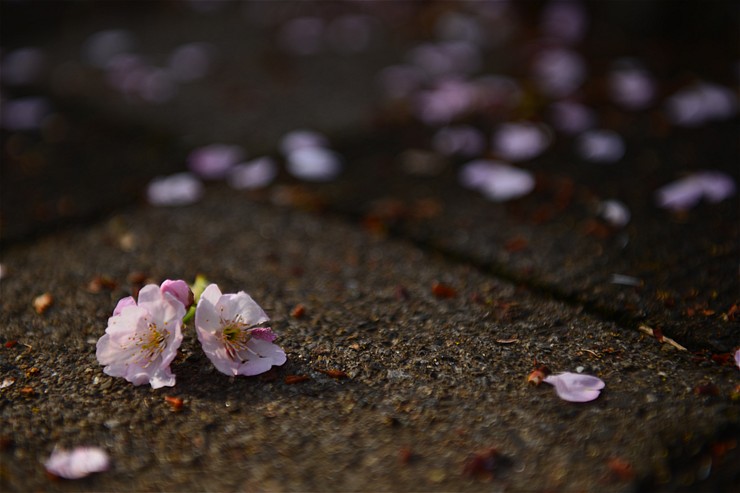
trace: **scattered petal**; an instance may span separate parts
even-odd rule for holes
[[[539,155],[547,148],[550,143],[550,135],[547,127],[530,123],[507,123],[499,126],[494,136],[493,143],[493,150],[505,160],[514,161],[521,161],[530,159]]]
[[[14,384],[15,382],[15,378],[11,377],[6,377],[0,384],[0,389],[3,389],[8,387]]]
[[[627,206],[620,201],[612,199],[610,200],[606,200],[601,203],[599,207],[599,215],[606,221],[613,226],[619,228],[626,226],[629,222],[631,218],[631,214]]]
[[[147,190],[147,197],[150,204],[157,206],[179,206],[191,204],[196,202],[201,198],[203,191],[203,185],[197,177],[187,172],[183,172],[165,177],[154,178],[149,184]]]
[[[278,34],[278,43],[283,50],[292,54],[299,55],[310,55],[318,53],[322,47],[322,39],[325,27],[323,19],[316,17],[300,17],[291,20],[282,25]]]
[[[176,80],[185,82],[199,79],[205,77],[208,73],[210,69],[215,48],[208,43],[196,42],[180,45],[170,56],[168,62],[169,71]]]
[[[45,65],[45,55],[43,51],[37,48],[31,47],[24,47],[10,52],[3,57],[1,74],[3,83],[11,86],[19,86],[31,84],[38,82]]]
[[[290,173],[298,178],[308,181],[319,182],[331,181],[338,176],[341,170],[341,162],[339,157],[334,151],[319,147],[304,147],[291,152],[287,157],[287,168]]]
[[[665,109],[668,117],[674,124],[687,127],[696,127],[709,122],[729,119],[737,113],[738,101],[737,97],[731,89],[713,83],[701,82],[688,88],[682,89],[668,98]]]
[[[740,369],[740,349],[737,349],[734,354],[734,359],[736,364]]]
[[[0,122],[3,128],[15,131],[30,131],[39,129],[50,112],[50,105],[46,99],[38,97],[24,97],[3,101]]]
[[[628,60],[617,62],[618,67],[613,70],[609,75],[608,83],[611,96],[614,101],[623,107],[630,110],[640,110],[645,108],[651,104],[655,96],[655,83],[649,72]]]
[[[567,372],[556,375],[551,375],[544,378],[543,382],[547,383],[554,386],[557,394],[562,399],[571,402],[587,402],[596,399],[605,385],[602,380],[593,376]]]
[[[485,149],[485,138],[482,132],[471,126],[463,125],[451,126],[440,129],[433,137],[432,145],[437,152],[447,156],[456,155],[471,157],[482,154]]]
[[[735,194],[736,186],[732,177],[720,171],[701,171],[665,185],[655,191],[655,198],[658,205],[663,208],[677,211],[689,209],[697,204],[703,198],[712,203],[719,202]]]
[[[289,132],[282,137],[280,143],[280,151],[286,156],[297,150],[305,148],[323,148],[328,146],[328,141],[324,135],[314,131],[301,129]]]
[[[534,188],[535,180],[532,174],[525,170],[513,167],[507,164],[495,161],[483,160],[475,160],[465,165],[460,174],[460,182],[466,187],[478,190],[490,200],[497,202],[515,199],[530,193]]]
[[[112,58],[118,55],[132,51],[134,44],[133,34],[125,30],[104,30],[96,33],[89,37],[85,43],[83,48],[85,56],[90,63],[100,68],[104,68]]]
[[[608,130],[588,130],[579,136],[577,143],[577,151],[582,158],[592,162],[606,164],[610,164],[615,162],[622,158],[625,152],[625,148],[624,143],[620,135],[615,132]]]
[[[274,180],[278,173],[278,169],[274,160],[268,157],[261,157],[248,162],[236,165],[229,171],[228,182],[231,187],[238,190],[252,190],[266,187]]]
[[[233,145],[217,144],[213,144],[208,146],[198,148],[191,152],[188,158],[188,165],[191,171],[205,179],[221,179],[226,177],[232,167],[243,160],[245,156],[245,152],[241,147]]]
[[[544,94],[551,97],[565,97],[571,95],[580,87],[586,76],[586,65],[582,57],[575,52],[564,48],[550,48],[539,53],[533,62],[533,71],[536,82]]]
[[[550,113],[553,125],[555,129],[568,135],[574,135],[579,134],[593,127],[596,121],[596,118],[593,110],[582,104],[568,101],[560,101],[550,104]]]
[[[45,463],[45,467],[48,472],[56,476],[67,479],[77,479],[85,477],[92,473],[101,472],[107,470],[110,462],[108,454],[102,449],[98,447],[78,447],[70,451],[55,448],[48,460]]]

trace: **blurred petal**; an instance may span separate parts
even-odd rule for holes
[[[46,470],[50,473],[66,479],[77,479],[85,477],[92,473],[106,471],[109,467],[110,460],[107,453],[102,449],[98,447],[77,447],[71,451],[67,451],[59,449],[55,449],[49,458],[45,463]]]
[[[557,394],[562,399],[571,402],[586,402],[594,400],[600,395],[600,391],[605,385],[603,381],[593,376],[567,372],[556,375],[547,376],[543,381],[554,386]]]

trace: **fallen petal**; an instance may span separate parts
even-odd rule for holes
[[[566,372],[560,374],[547,376],[543,381],[555,387],[556,392],[561,399],[571,402],[587,402],[596,399],[600,394],[600,390],[604,388],[605,384],[602,380],[593,376]]]
[[[106,471],[109,467],[110,460],[107,453],[102,449],[98,447],[77,447],[71,451],[67,451],[59,449],[55,449],[45,464],[47,471],[53,475],[67,479],[76,479],[85,477],[92,473]]]

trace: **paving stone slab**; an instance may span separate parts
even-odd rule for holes
[[[94,226],[76,229],[3,250],[7,274],[0,284],[0,323],[3,341],[2,356],[3,377],[16,380],[0,391],[0,410],[3,419],[1,478],[3,491],[260,490],[299,491],[478,491],[489,488],[514,491],[730,491],[737,480],[738,400],[732,400],[738,370],[731,364],[696,358],[627,327],[496,278],[403,241],[383,239],[336,217],[259,204],[223,187],[212,186],[201,204],[180,208],[145,208],[128,210]],[[178,385],[156,391],[105,376],[94,357],[94,343],[102,334],[116,300],[130,293],[141,279],[192,278],[200,272],[227,291],[246,290],[268,311],[289,362],[260,377],[230,378],[215,371],[197,345],[191,325],[173,369]],[[51,480],[41,465],[55,446],[100,445],[113,457],[112,470],[78,481]],[[532,387],[525,382],[536,361],[556,372],[580,370],[603,378],[607,386],[595,402],[576,404],[560,400],[549,386]],[[32,299],[47,291],[55,300],[44,316],[33,311]],[[90,291],[90,282],[98,276],[110,278],[109,289]],[[174,413],[163,397],[182,397],[185,408]],[[449,286],[448,299],[433,295],[435,281]],[[335,380],[320,370],[344,371],[348,378]],[[302,319],[290,316],[297,303],[306,307]],[[286,384],[289,375],[309,376],[303,383]]]

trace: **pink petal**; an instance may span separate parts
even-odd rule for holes
[[[45,464],[47,471],[52,474],[67,479],[77,479],[85,477],[92,473],[105,471],[109,468],[110,462],[108,454],[102,449],[98,447],[77,447],[71,451],[67,451],[59,449],[55,449]]]
[[[197,202],[201,197],[203,193],[203,185],[198,178],[188,172],[184,172],[168,176],[156,178],[149,183],[147,190],[147,197],[150,204],[157,206],[179,206],[191,204]]]
[[[470,188],[477,189],[489,199],[497,202],[506,201],[526,195],[533,190],[535,183],[534,177],[528,171],[513,167],[507,164],[495,161],[481,160],[475,160],[464,166],[460,174],[460,180],[462,185]]]
[[[734,360],[739,369],[740,367],[740,349],[736,350],[736,351],[734,355]]]
[[[587,402],[596,399],[600,394],[600,390],[604,388],[605,384],[602,380],[593,376],[566,372],[560,374],[547,376],[543,381],[554,386],[557,394],[562,399],[571,402]]]
[[[160,286],[162,293],[169,293],[176,299],[185,306],[186,310],[193,302],[193,295],[187,283],[183,280],[171,280],[167,279]]]
[[[298,178],[308,181],[319,182],[331,181],[341,172],[341,163],[337,154],[327,149],[319,147],[304,147],[291,152],[287,157],[287,168],[289,172]]]
[[[610,164],[615,162],[622,158],[625,152],[625,148],[624,143],[620,135],[615,132],[608,130],[588,130],[579,136],[577,143],[577,149],[579,154],[582,158],[592,162],[604,164]]]
[[[205,179],[221,179],[227,176],[230,169],[245,158],[245,152],[241,147],[233,145],[217,144],[211,145],[199,148],[191,152],[188,158],[188,167],[196,174]]]
[[[278,173],[277,165],[270,157],[262,157],[246,163],[235,165],[229,173],[228,182],[231,187],[240,190],[250,190],[262,188],[268,185],[274,180]]]
[[[539,155],[547,148],[550,143],[550,135],[546,126],[527,123],[507,123],[499,126],[494,136],[493,143],[494,151],[501,157],[506,160],[513,161],[519,161],[531,159]]]

